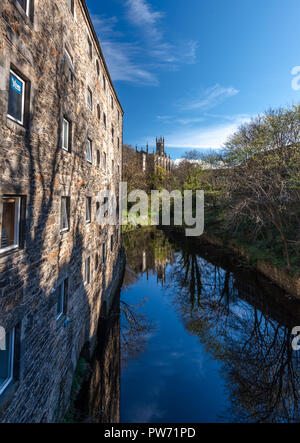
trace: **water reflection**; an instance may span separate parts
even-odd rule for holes
[[[300,421],[299,404],[299,354],[293,351],[291,331],[293,327],[300,324],[300,304],[259,274],[247,269],[222,251],[208,245],[196,245],[186,240],[183,244],[178,238],[166,237],[162,232],[148,230],[126,235],[124,240],[127,251],[128,270],[126,274],[122,298],[127,303],[137,303],[148,294],[148,302],[139,311],[150,320],[158,323],[157,332],[148,335],[148,346],[139,362],[132,362],[122,375],[122,390],[121,413],[123,421],[234,421],[267,422],[296,422]],[[201,360],[201,368],[195,365],[195,359]],[[151,411],[145,417],[145,410]],[[172,397],[173,401],[166,400]]]
[[[118,295],[109,313],[106,312],[106,307],[102,309],[99,321],[98,338],[98,343],[96,351],[91,363],[90,371],[90,375],[84,383],[78,396],[75,405],[76,412],[75,417],[75,422],[106,423],[120,423],[120,300]]]

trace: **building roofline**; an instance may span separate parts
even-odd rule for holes
[[[95,41],[96,43],[101,57],[108,77],[112,88],[114,92],[119,105],[121,109],[123,115],[124,115],[124,111],[117,94],[113,83],[110,75],[108,67],[106,63],[100,43],[91,18],[89,12],[87,5],[85,0],[80,0],[84,10],[90,27]]]

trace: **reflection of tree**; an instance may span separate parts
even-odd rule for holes
[[[131,359],[136,359],[144,352],[148,337],[153,329],[152,323],[147,320],[146,316],[138,312],[139,306],[134,306],[130,305],[124,301],[120,301],[120,308],[122,316],[121,341],[121,359],[122,365],[127,365]]]
[[[291,318],[293,308],[288,306],[288,300],[282,296],[281,291],[273,287],[271,296],[262,288],[253,275],[243,274],[241,270],[238,271],[228,263],[222,265],[210,255],[212,263],[200,257],[191,248],[185,247],[184,251],[178,255],[168,279],[169,285],[172,290],[174,303],[183,320],[186,328],[193,334],[197,335],[205,346],[207,351],[222,363],[222,369],[226,382],[231,401],[231,409],[224,415],[224,419],[255,422],[276,422],[285,421],[294,422],[300,420],[299,397],[300,382],[299,361],[291,346],[291,326],[297,323],[296,319]]]

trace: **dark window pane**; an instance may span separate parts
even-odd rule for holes
[[[7,332],[3,331],[0,331],[1,335],[0,344],[0,391],[4,386],[12,377],[13,353],[14,331]]]
[[[3,201],[2,229],[1,236],[1,248],[6,248],[17,244],[16,231],[16,225],[17,221],[16,219],[18,215],[18,203],[17,199],[13,198],[10,199],[6,197]]]
[[[25,12],[26,12],[27,8],[27,1],[29,0],[17,0],[20,5],[21,5]]]

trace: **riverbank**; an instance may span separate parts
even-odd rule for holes
[[[195,238],[195,241],[200,244],[206,243],[226,249],[239,257],[250,266],[271,280],[295,298],[300,299],[300,274],[290,272],[289,271],[266,260],[258,258],[252,252],[248,246],[240,244],[233,239],[223,238],[219,235],[216,235],[210,232],[205,232],[202,236]],[[181,235],[185,235],[183,227],[174,227],[168,228],[164,227],[164,231],[171,232]]]

